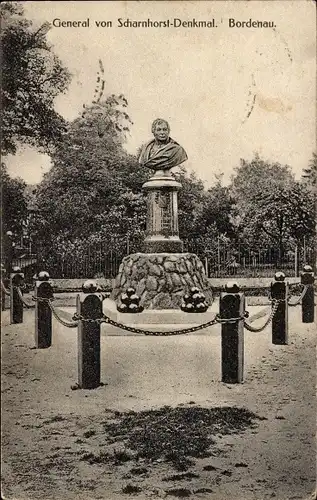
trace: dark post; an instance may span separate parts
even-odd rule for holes
[[[89,320],[100,319],[103,314],[102,308],[103,298],[101,294],[97,292],[99,288],[95,281],[89,280],[82,285],[83,293],[77,296],[77,312],[83,319],[79,321],[78,330],[78,386],[83,389],[93,389],[100,386],[100,338],[101,324],[96,322],[88,322],[84,320]]]
[[[312,267],[308,265],[305,265],[301,274],[301,284],[305,285],[307,288],[306,292],[302,300],[302,323],[314,323],[314,275]]]
[[[10,276],[10,324],[17,324],[23,322],[23,303],[20,297],[18,292],[18,288],[23,287],[24,283],[24,275],[19,267],[14,267],[12,272]]]
[[[52,342],[52,313],[49,305],[47,301],[41,299],[53,299],[53,290],[51,281],[49,281],[49,274],[42,270],[35,281],[35,346],[40,349],[50,347]]]
[[[229,383],[240,383],[243,381],[244,369],[244,331],[243,320],[245,309],[245,301],[244,294],[239,291],[239,285],[235,282],[228,282],[225,287],[225,292],[222,292],[220,298],[220,319],[239,318],[243,319],[231,323],[222,323],[221,330],[222,354],[222,382]]]
[[[276,272],[275,275],[275,281],[271,283],[271,296],[272,300],[276,299],[282,301],[278,303],[277,309],[272,319],[272,344],[281,345],[288,345],[288,306],[287,302],[288,298],[288,284],[285,280],[285,274],[282,272]],[[274,301],[271,306],[274,307]]]

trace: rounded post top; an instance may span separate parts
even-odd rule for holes
[[[309,273],[313,272],[313,270],[312,266],[308,265],[304,265],[303,270],[303,272],[309,272]]]
[[[90,293],[94,293],[98,291],[99,289],[99,287],[96,281],[94,280],[87,280],[82,286],[82,291],[87,294]]]
[[[40,272],[39,272],[37,277],[35,278],[39,281],[49,281],[50,277],[49,273],[46,271],[42,271]]]
[[[275,280],[275,281],[280,282],[286,281],[285,280],[285,274],[283,272],[279,271],[277,272],[276,272],[274,276]]]
[[[225,284],[225,292],[230,293],[238,293],[240,290],[240,288],[237,282],[235,281],[230,281]]]

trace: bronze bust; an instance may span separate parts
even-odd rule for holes
[[[169,123],[165,120],[158,118],[152,123],[152,132],[155,137],[142,148],[139,158],[139,164],[140,164],[156,171],[160,170],[167,171],[173,167],[177,166],[187,160],[187,155],[184,149],[175,141],[169,136],[170,130]]]

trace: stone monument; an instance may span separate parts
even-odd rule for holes
[[[158,118],[152,125],[152,131],[154,138],[143,147],[139,159],[139,164],[155,171],[154,175],[142,186],[147,192],[147,226],[146,231],[147,235],[144,244],[144,251],[148,253],[167,252],[178,253],[182,251],[182,243],[179,238],[178,223],[178,214],[177,191],[181,188],[181,184],[171,175],[170,169],[182,163],[187,160],[187,155],[184,149],[175,141],[169,137],[170,128],[167,122]]]
[[[171,169],[187,160],[187,155],[184,149],[169,136],[170,130],[169,124],[164,119],[156,119],[152,125],[152,132],[155,137],[142,148],[139,159],[140,165],[154,170],[154,175],[142,185],[147,194],[147,224],[143,252],[132,254],[124,258],[120,266],[119,272],[116,278],[112,295],[112,299],[118,302],[121,293],[128,287],[134,287],[141,300],[141,305],[147,309],[179,309],[183,295],[192,287],[198,287],[206,296],[207,302],[211,301],[211,293],[202,262],[195,254],[182,252],[182,243],[179,237],[178,222],[178,204],[177,195],[182,186],[170,172]]]

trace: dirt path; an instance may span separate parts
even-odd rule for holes
[[[187,497],[216,500],[234,498],[241,500],[274,498],[282,500],[310,498],[315,488],[316,467],[315,434],[316,416],[315,397],[316,325],[302,325],[299,307],[290,310],[290,346],[271,346],[270,327],[260,334],[245,333],[245,383],[238,385],[225,385],[220,382],[220,330],[218,326],[202,335],[161,338],[102,335],[102,381],[105,385],[95,390],[71,390],[71,385],[77,381],[77,344],[76,329],[66,329],[54,321],[54,345],[48,350],[31,349],[33,342],[34,312],[25,310],[25,322],[20,325],[9,325],[8,310],[3,315],[2,346],[2,484],[3,496],[8,499],[95,499],[116,500],[134,497],[138,499]],[[90,454],[100,457],[111,448],[105,436],[103,423],[113,418],[113,411],[142,410],[160,408],[165,405],[210,408],[229,405],[248,409],[264,419],[242,433],[215,436],[217,443],[212,456],[197,459],[185,476],[177,474],[167,462],[158,460],[150,464],[143,460],[114,463],[90,463],[82,458]]]

